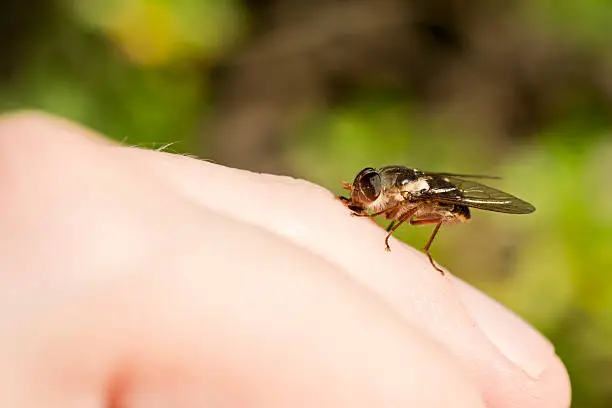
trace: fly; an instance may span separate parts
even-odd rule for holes
[[[339,197],[355,216],[365,216],[370,217],[383,216],[392,221],[386,230],[385,249],[390,252],[389,238],[398,227],[407,221],[412,225],[422,225],[435,224],[434,229],[424,248],[430,262],[435,269],[444,274],[443,270],[436,266],[431,256],[430,247],[441,226],[466,222],[471,219],[470,208],[510,214],[527,214],[536,211],[533,205],[507,193],[474,181],[471,179],[495,179],[499,177],[474,175],[426,172],[404,166],[394,165],[377,169],[365,168],[359,172],[352,183],[343,183],[346,190],[350,190],[350,198]]]

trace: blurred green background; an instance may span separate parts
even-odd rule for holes
[[[458,275],[499,299],[542,330],[553,341],[571,374],[575,407],[612,407],[612,46],[612,2],[595,0],[461,1],[357,0],[81,0],[34,0],[27,2],[0,1],[0,111],[37,107],[79,121],[125,143],[154,148],[174,143],[168,150],[190,153],[228,165],[306,178],[341,193],[340,179],[350,181],[362,167],[402,163],[427,170],[498,175],[504,179],[493,184],[535,204],[536,214],[518,217],[474,211],[472,224],[443,229],[433,247],[434,257]],[[430,233],[431,227],[401,228],[397,236],[420,249]]]

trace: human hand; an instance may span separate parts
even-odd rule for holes
[[[380,249],[384,231],[366,220],[354,218],[330,192],[304,181],[241,171],[177,155],[118,146],[85,129],[45,115],[24,113],[0,119],[0,302],[2,309],[0,337],[0,406],[5,407],[319,407],[434,407],[557,408],[569,406],[570,392],[567,374],[551,345],[524,322],[485,295],[449,274],[445,278],[432,269],[425,255],[396,241],[390,254]]]

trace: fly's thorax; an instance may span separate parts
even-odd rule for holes
[[[403,198],[407,200],[417,199],[428,192],[431,188],[430,184],[428,179],[424,177],[420,177],[415,180],[405,179],[401,180],[398,189]]]
[[[425,175],[421,175],[415,179],[409,179],[409,178],[401,180],[400,188],[405,198],[412,201],[421,200],[435,201],[436,196],[452,193],[455,195],[461,195],[461,191],[458,190],[457,186],[452,183],[447,179],[442,177],[434,177]]]
[[[420,190],[428,188],[427,182],[424,174],[420,170],[411,168],[404,166],[389,166],[378,169],[381,176],[381,181],[383,192],[389,199],[398,203],[404,201],[409,200],[417,195]]]

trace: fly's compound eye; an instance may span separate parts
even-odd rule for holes
[[[381,193],[381,178],[378,172],[372,168],[365,168],[357,176],[354,183],[353,198],[355,200],[362,203],[369,203],[375,201]]]

